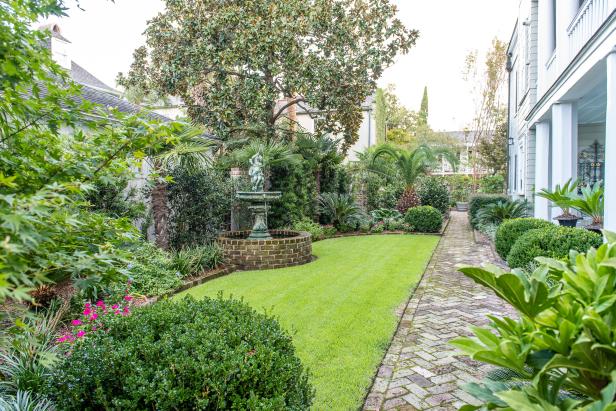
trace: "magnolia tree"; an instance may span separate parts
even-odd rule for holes
[[[398,53],[406,53],[419,36],[417,31],[407,29],[396,17],[396,8],[387,0],[246,0],[242,1],[194,0],[166,0],[166,9],[149,22],[146,31],[146,46],[136,50],[134,62],[127,76],[119,75],[119,83],[127,87],[182,97],[191,120],[204,125],[222,139],[252,133],[271,138],[294,118],[292,113],[299,107],[320,112],[320,131],[343,135],[345,149],[355,142],[362,119],[361,104],[375,89],[376,81]]]

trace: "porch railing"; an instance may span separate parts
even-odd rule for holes
[[[614,0],[587,0],[582,5],[578,13],[568,28],[569,60],[573,59],[599,28],[603,24],[614,9]]]

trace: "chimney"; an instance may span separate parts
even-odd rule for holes
[[[62,36],[60,26],[56,23],[41,26],[39,29],[49,31],[50,35],[49,42],[50,51],[55,62],[67,70],[71,70],[72,60],[71,61],[70,50],[71,42]]]

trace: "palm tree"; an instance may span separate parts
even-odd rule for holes
[[[434,148],[426,145],[422,145],[412,150],[407,150],[389,145],[381,145],[376,148],[372,156],[372,166],[371,171],[388,176],[390,178],[402,178],[405,183],[405,190],[398,202],[397,208],[401,213],[405,213],[409,208],[419,205],[419,198],[414,187],[418,177],[428,174],[439,158],[443,157],[455,168],[458,163],[457,157],[450,149],[438,147]],[[393,168],[390,169],[381,167],[377,167],[379,157],[390,157],[393,161]]]
[[[263,158],[263,162],[265,178],[265,190],[269,189],[270,185],[270,173],[271,167],[279,165],[292,165],[301,163],[302,158],[299,154],[295,154],[291,148],[287,143],[274,141],[251,140],[248,144],[241,148],[237,149],[231,153],[231,162],[236,165],[243,166],[247,166],[251,158],[257,153],[261,154]]]
[[[332,138],[326,135],[320,135],[316,136],[309,134],[301,134],[297,137],[296,144],[303,157],[312,164],[315,180],[317,197],[321,192],[321,174],[323,170],[323,166],[328,163],[337,163],[341,161],[340,154],[338,151],[340,140]]]
[[[151,194],[153,219],[156,237],[156,245],[163,249],[169,249],[169,222],[170,210],[168,206],[167,190],[169,181],[168,175],[176,168],[182,168],[190,172],[196,172],[211,166],[213,149],[219,144],[200,129],[187,125],[175,135],[170,142],[151,156],[152,167],[158,178]]]

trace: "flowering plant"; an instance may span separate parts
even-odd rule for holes
[[[75,319],[71,321],[71,328],[56,339],[56,343],[72,343],[84,337],[88,334],[104,328],[105,318],[109,316],[127,316],[131,314],[131,306],[133,302],[133,297],[128,294],[128,289],[121,302],[109,306],[102,299],[93,304],[90,301],[85,303],[81,318]]]

